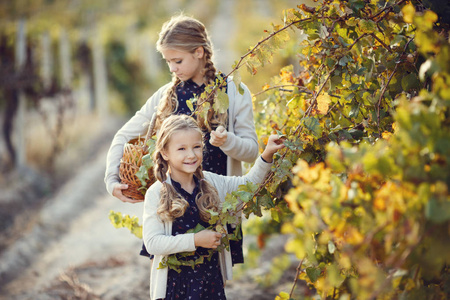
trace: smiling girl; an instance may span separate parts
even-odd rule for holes
[[[203,263],[195,266],[181,266],[181,272],[171,269],[160,267],[160,263],[170,254],[185,252],[195,252],[192,261],[207,253],[208,249],[216,249],[221,243],[222,233],[206,229],[196,233],[187,233],[188,229],[193,229],[199,224],[206,228],[209,224],[210,210],[218,212],[226,194],[231,192],[248,181],[260,184],[271,167],[273,154],[285,146],[277,135],[270,136],[265,150],[246,176],[224,176],[202,170],[203,148],[203,134],[194,119],[184,115],[179,116],[171,116],[165,119],[157,136],[156,148],[154,154],[154,172],[157,180],[148,190],[145,197],[143,220],[143,240],[149,252],[155,254],[151,270],[150,295],[152,299],[212,299],[217,300],[226,299],[224,291],[224,282],[232,278],[232,264],[230,252],[224,250],[215,252],[210,260],[206,258]]]

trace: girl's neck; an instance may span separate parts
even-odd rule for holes
[[[199,86],[203,86],[201,85],[206,84],[206,81],[202,73],[201,76],[202,77],[197,77],[199,76],[191,78],[192,81]]]
[[[171,179],[179,183],[184,190],[191,194],[193,191],[195,187],[195,183],[193,174],[173,174],[171,171],[170,174]]]

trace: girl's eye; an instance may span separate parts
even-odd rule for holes
[[[179,148],[178,150],[183,151],[181,150],[185,150],[185,148]]]
[[[181,64],[182,62],[182,60],[178,60],[180,61],[176,61],[175,60],[176,64]]]
[[[195,146],[195,148],[202,148],[200,147],[202,146],[199,145]]]

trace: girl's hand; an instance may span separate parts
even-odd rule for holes
[[[115,185],[113,190],[112,195],[122,201],[122,202],[137,203],[144,201],[145,200],[136,200],[129,198],[124,195],[123,194],[123,190],[124,190],[128,189],[128,185],[119,183]]]
[[[214,146],[219,147],[223,145],[227,140],[227,132],[225,128],[221,125],[219,126],[218,126],[216,130],[211,132],[210,144]]]
[[[218,247],[221,243],[222,234],[219,233],[211,230],[203,230],[195,234],[194,237],[195,246],[197,247],[210,248],[214,249]]]
[[[266,161],[270,163],[273,161],[273,154],[275,154],[278,150],[283,148],[285,147],[284,143],[285,137],[281,138],[277,135],[275,134],[271,134],[273,135],[270,135],[265,149],[261,156]]]

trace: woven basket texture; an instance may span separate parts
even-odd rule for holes
[[[122,191],[124,195],[135,200],[143,200],[145,195],[146,188],[148,188],[155,181],[153,173],[153,168],[148,169],[149,180],[146,181],[146,185],[147,186],[143,187],[139,178],[135,175],[139,170],[139,169],[142,164],[142,157],[148,153],[145,146],[145,138],[138,138],[129,141],[128,143],[124,145],[124,151],[122,159],[120,164],[119,175],[122,183],[128,185],[128,189]]]
[[[149,178],[144,187],[136,174],[139,170],[142,164],[142,159],[144,155],[148,154],[147,142],[154,133],[154,128],[156,120],[156,113],[154,113],[148,128],[145,138],[138,137],[140,138],[133,139],[124,145],[124,152],[120,163],[119,174],[122,183],[128,185],[128,189],[122,191],[122,194],[134,200],[144,200],[146,191],[149,186],[155,182],[155,178],[153,172],[153,168],[149,168],[148,173]]]

